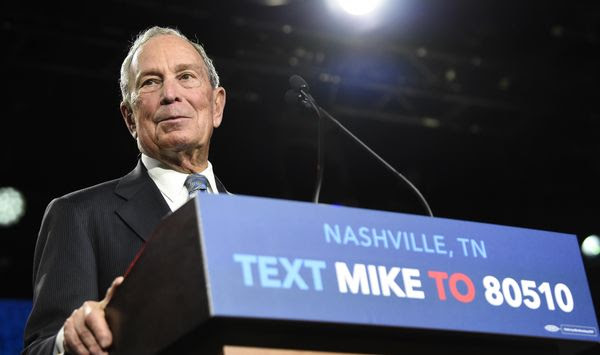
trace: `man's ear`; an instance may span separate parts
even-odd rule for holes
[[[215,128],[219,127],[222,121],[223,115],[226,99],[226,93],[224,87],[218,87],[213,90],[213,127]]]
[[[130,133],[134,138],[135,139],[137,139],[137,133],[135,120],[133,116],[133,113],[130,107],[130,106],[123,102],[121,102],[120,107],[121,114]]]

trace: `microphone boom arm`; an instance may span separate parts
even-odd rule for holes
[[[323,142],[323,136],[321,124],[322,116],[325,116],[353,140],[369,153],[376,158],[376,160],[407,184],[417,196],[430,217],[433,217],[432,210],[424,197],[414,184],[381,157],[367,145],[324,109],[317,105],[316,100],[310,95],[308,85],[304,79],[298,75],[294,75],[288,80],[292,88],[286,94],[286,100],[291,103],[298,102],[308,109],[312,108],[318,116],[318,152],[317,175],[317,182],[313,201],[318,204],[323,175],[324,156],[322,144]]]
[[[426,210],[429,216],[433,217],[432,211],[429,205],[424,197],[415,185],[386,161],[355,135],[336,119],[325,110],[319,106],[315,105],[318,109],[320,113],[319,117],[325,116],[339,128],[373,156],[375,157],[378,162],[379,162],[389,170],[404,181],[415,193],[418,197],[421,203]]]

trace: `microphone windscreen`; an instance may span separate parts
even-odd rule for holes
[[[301,90],[301,89],[306,91],[310,90],[309,89],[307,82],[300,76],[295,74],[289,78],[289,82],[292,88],[292,89],[297,90]]]

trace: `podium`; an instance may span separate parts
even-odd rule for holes
[[[592,353],[598,350],[598,326],[576,237],[567,234],[362,209],[241,196],[201,195],[164,219],[137,256],[106,310],[107,321],[113,333],[112,354],[257,354],[372,353],[458,352],[470,354],[535,354]]]

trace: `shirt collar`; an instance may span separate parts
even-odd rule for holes
[[[158,160],[141,153],[141,158],[142,162],[147,169],[148,173],[159,189],[165,196],[172,201],[175,201],[183,192],[187,194],[187,190],[184,185],[184,183],[189,174],[183,173],[173,170]],[[215,177],[213,171],[212,164],[208,162],[207,168],[200,172],[198,172],[206,177],[210,184],[209,193],[217,194]]]

